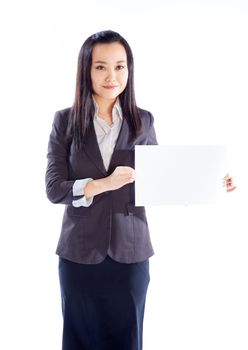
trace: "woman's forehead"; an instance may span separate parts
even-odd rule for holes
[[[115,43],[111,43],[97,44],[93,47],[92,56],[93,61],[99,61],[102,63],[107,63],[111,61],[123,63],[127,60],[127,56],[126,51],[123,45],[117,42],[113,42]]]

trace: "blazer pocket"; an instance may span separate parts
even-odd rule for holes
[[[135,205],[131,204],[127,204],[127,211],[128,215],[140,217],[139,218],[142,220],[146,222],[147,222],[146,215],[145,207],[143,206],[138,206],[136,207]]]

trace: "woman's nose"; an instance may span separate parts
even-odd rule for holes
[[[109,70],[105,80],[109,82],[110,81],[115,81],[115,72],[113,70]]]

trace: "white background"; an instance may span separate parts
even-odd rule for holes
[[[50,204],[45,195],[44,178],[48,137],[51,129],[54,112],[73,104],[77,56],[84,39],[100,30],[110,29],[120,32],[131,45],[135,57],[136,93],[138,105],[151,111],[154,116],[159,144],[227,144],[229,151],[229,172],[234,176],[238,190],[228,195],[225,204],[212,206],[164,207],[147,207],[152,238],[156,254],[150,261],[151,279],[147,300],[144,330],[144,350],[164,349],[169,350],[248,350],[248,330],[247,231],[247,130],[246,126],[248,85],[248,2],[244,0],[161,0],[145,1],[84,0],[16,1],[2,1],[0,12],[1,52],[0,78],[1,82],[1,200],[0,309],[1,327],[0,348],[6,350],[20,349],[31,350],[59,350],[61,346],[61,329],[62,325],[57,267],[57,258],[54,253],[59,235],[63,206]]]

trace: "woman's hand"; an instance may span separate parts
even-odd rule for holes
[[[233,183],[233,178],[227,174],[224,178],[224,186],[226,187],[226,191],[229,192],[231,192],[235,190],[236,188],[236,187]]]
[[[134,180],[135,182],[135,172],[133,168],[126,166],[118,166],[114,171],[108,178],[108,184],[109,190],[115,190],[120,188],[127,184],[132,183]]]
[[[101,193],[119,189],[120,188],[127,184],[132,183],[135,179],[135,172],[133,168],[126,166],[118,166],[111,175],[107,176],[107,177],[89,181],[84,188],[84,194],[86,198],[90,198]]]

